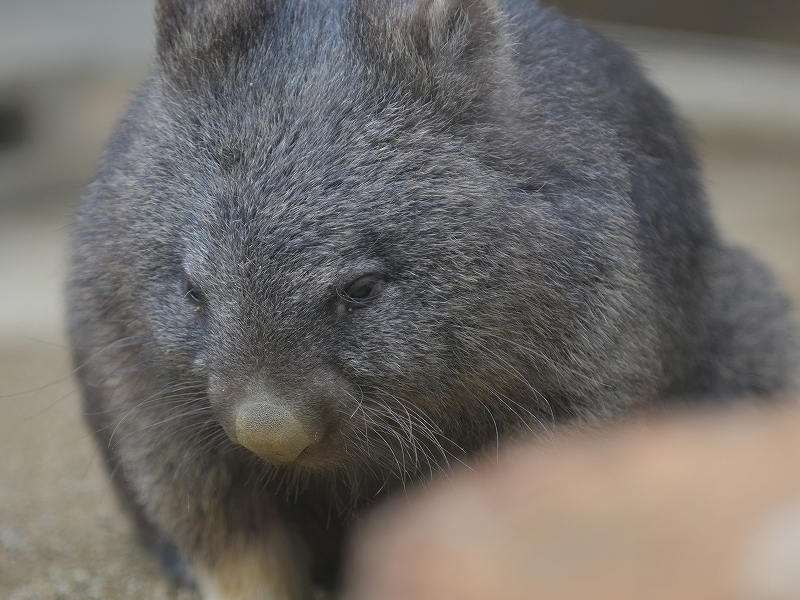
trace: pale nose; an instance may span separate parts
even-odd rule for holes
[[[275,462],[290,462],[294,460],[315,441],[315,436],[290,409],[262,401],[251,401],[239,405],[235,411],[235,435],[237,443],[247,448],[266,461]]]

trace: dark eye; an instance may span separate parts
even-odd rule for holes
[[[345,287],[343,291],[337,290],[338,295],[343,301],[348,311],[366,306],[368,302],[378,295],[382,288],[384,281],[379,275],[366,275],[357,279]]]
[[[194,306],[196,312],[198,312],[202,310],[204,303],[204,299],[196,284],[187,278],[185,282],[184,299]]]

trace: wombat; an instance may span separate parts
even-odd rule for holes
[[[196,582],[206,598],[305,598],[337,586],[342,538],[366,506],[522,432],[618,416],[667,399],[775,392],[789,386],[794,353],[790,310],[769,272],[748,255],[721,242],[708,213],[695,159],[666,99],[646,81],[629,53],[591,30],[525,0],[158,0],[157,61],[112,138],[75,219],[68,297],[70,334],[87,415],[117,488],[143,536],[178,582]]]

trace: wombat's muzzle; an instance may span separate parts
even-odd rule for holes
[[[247,400],[234,409],[233,437],[235,442],[247,448],[263,459],[272,462],[290,462],[299,457],[301,453],[314,443],[319,435],[307,423],[303,423],[300,416],[291,410],[264,400]]]

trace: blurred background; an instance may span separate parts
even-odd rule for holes
[[[161,582],[156,569],[132,543],[82,425],[63,334],[61,299],[66,255],[66,225],[83,187],[90,179],[105,140],[153,56],[152,0],[0,0],[0,457],[0,597],[16,600],[38,598],[109,598],[174,597],[176,592]],[[691,124],[705,172],[708,191],[719,226],[729,238],[750,248],[771,265],[796,305],[800,304],[800,3],[795,0],[563,0],[550,2],[572,16],[587,20],[636,51],[653,79],[672,97],[679,113]]]

